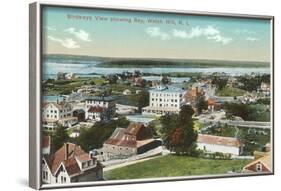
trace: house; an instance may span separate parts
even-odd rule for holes
[[[65,143],[62,147],[53,154],[49,156],[43,156],[42,163],[42,179],[43,183],[53,184],[60,183],[60,184],[65,183],[92,181],[103,180],[103,166],[95,157],[81,149],[81,147],[76,145],[72,143]]]
[[[262,81],[260,86],[262,86],[260,88],[262,93],[265,95],[269,96],[270,95],[271,87],[270,83],[263,82]]]
[[[85,121],[85,111],[82,109],[77,109],[73,111],[73,117],[77,117],[78,122],[82,122]]]
[[[58,72],[57,75],[57,80],[64,80],[65,78],[66,73],[60,72]]]
[[[104,115],[102,119],[107,120],[109,120],[114,117],[114,116],[116,112],[116,107],[115,98],[114,98],[111,96],[104,96],[100,97],[94,96],[90,96],[92,97],[88,97],[85,101],[86,115],[86,117],[87,119],[89,115],[92,115],[95,113],[95,115],[99,115],[103,113],[103,115]],[[89,111],[89,110],[92,106],[91,112],[92,110],[93,112],[89,114]],[[102,112],[100,108],[104,108]],[[98,110],[100,111],[96,112],[94,112],[93,110],[97,111]],[[93,109],[94,108],[96,109]]]
[[[107,117],[106,113],[105,115],[106,108],[105,108],[98,106],[92,106],[87,110],[86,115],[86,119],[92,121],[99,121],[108,120]]]
[[[73,117],[72,110],[72,106],[70,103],[63,101],[61,102],[53,102],[43,103],[42,111],[42,115],[43,127],[47,130],[54,130],[55,127],[59,124],[65,127],[70,127],[74,125],[78,122],[77,117]]]
[[[181,106],[185,103],[184,100],[183,95],[185,94],[185,90],[171,86],[167,86],[159,85],[161,86],[157,86],[157,88],[150,90],[149,91],[149,106],[142,108],[142,114],[164,115],[168,113],[179,113]]]
[[[65,75],[65,79],[72,80],[70,79],[75,79],[76,77],[77,76],[73,73],[68,73],[66,74]]]
[[[42,155],[49,155],[51,152],[51,138],[52,137],[43,135],[42,138]]]
[[[152,132],[146,127],[141,123],[131,123],[126,129],[124,128],[116,128],[108,140],[106,140],[100,152],[104,160],[107,160],[117,158],[124,158],[129,157],[133,155],[140,154],[157,147],[161,145],[163,143],[160,141],[152,138]]]
[[[214,98],[209,98],[207,101],[208,106],[208,110],[212,112],[221,110],[222,108],[223,102]]]
[[[218,152],[226,154],[238,155],[242,154],[243,150],[242,144],[241,143],[239,139],[231,137],[225,137],[212,135],[202,134],[198,134],[197,143],[198,148],[206,152],[208,152],[213,153]]]
[[[131,95],[132,93],[129,89],[125,89],[122,94],[125,95]]]
[[[256,151],[254,152],[255,160],[251,162],[245,166],[244,165],[243,172],[271,172],[272,170],[272,166],[271,159],[272,161],[271,154],[271,147],[270,143],[268,143],[264,146],[264,150],[263,152],[259,151]]]
[[[258,158],[248,164],[243,168],[243,172],[272,172],[271,157],[271,152],[267,152],[264,156]]]

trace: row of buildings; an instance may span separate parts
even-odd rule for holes
[[[91,96],[86,98],[81,102],[70,102],[66,101],[56,102],[47,102],[43,103],[42,110],[42,116],[43,128],[47,130],[54,130],[59,124],[65,127],[71,127],[79,122],[84,121],[89,121],[93,122],[100,121],[107,121],[111,119],[115,114],[116,110],[115,100],[112,96],[102,97]]]

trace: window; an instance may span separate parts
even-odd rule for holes
[[[262,164],[258,163],[257,165],[256,163],[256,170],[257,172],[261,172],[262,170]]]

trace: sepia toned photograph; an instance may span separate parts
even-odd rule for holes
[[[222,15],[193,14],[191,13],[82,7],[45,5],[41,7],[41,57],[40,62],[41,68],[40,91],[41,95],[40,116],[40,151],[41,155],[40,168],[42,185],[63,185],[88,182],[137,181],[204,178],[239,176],[264,175],[273,173],[273,33],[273,22],[271,18]]]

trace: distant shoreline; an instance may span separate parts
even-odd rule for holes
[[[159,68],[163,67],[170,68],[207,68],[216,67],[233,68],[240,67],[244,68],[259,67],[257,68],[266,67],[270,67],[270,62],[250,61],[244,61],[222,60],[215,60],[193,59],[183,59],[161,58],[122,58],[104,57],[88,56],[70,55],[50,54],[47,55],[43,55],[45,59],[50,60],[56,61],[60,61],[63,63],[68,63],[77,64],[85,62],[89,63],[93,62],[97,67],[106,68],[136,68],[134,67],[143,68]]]

